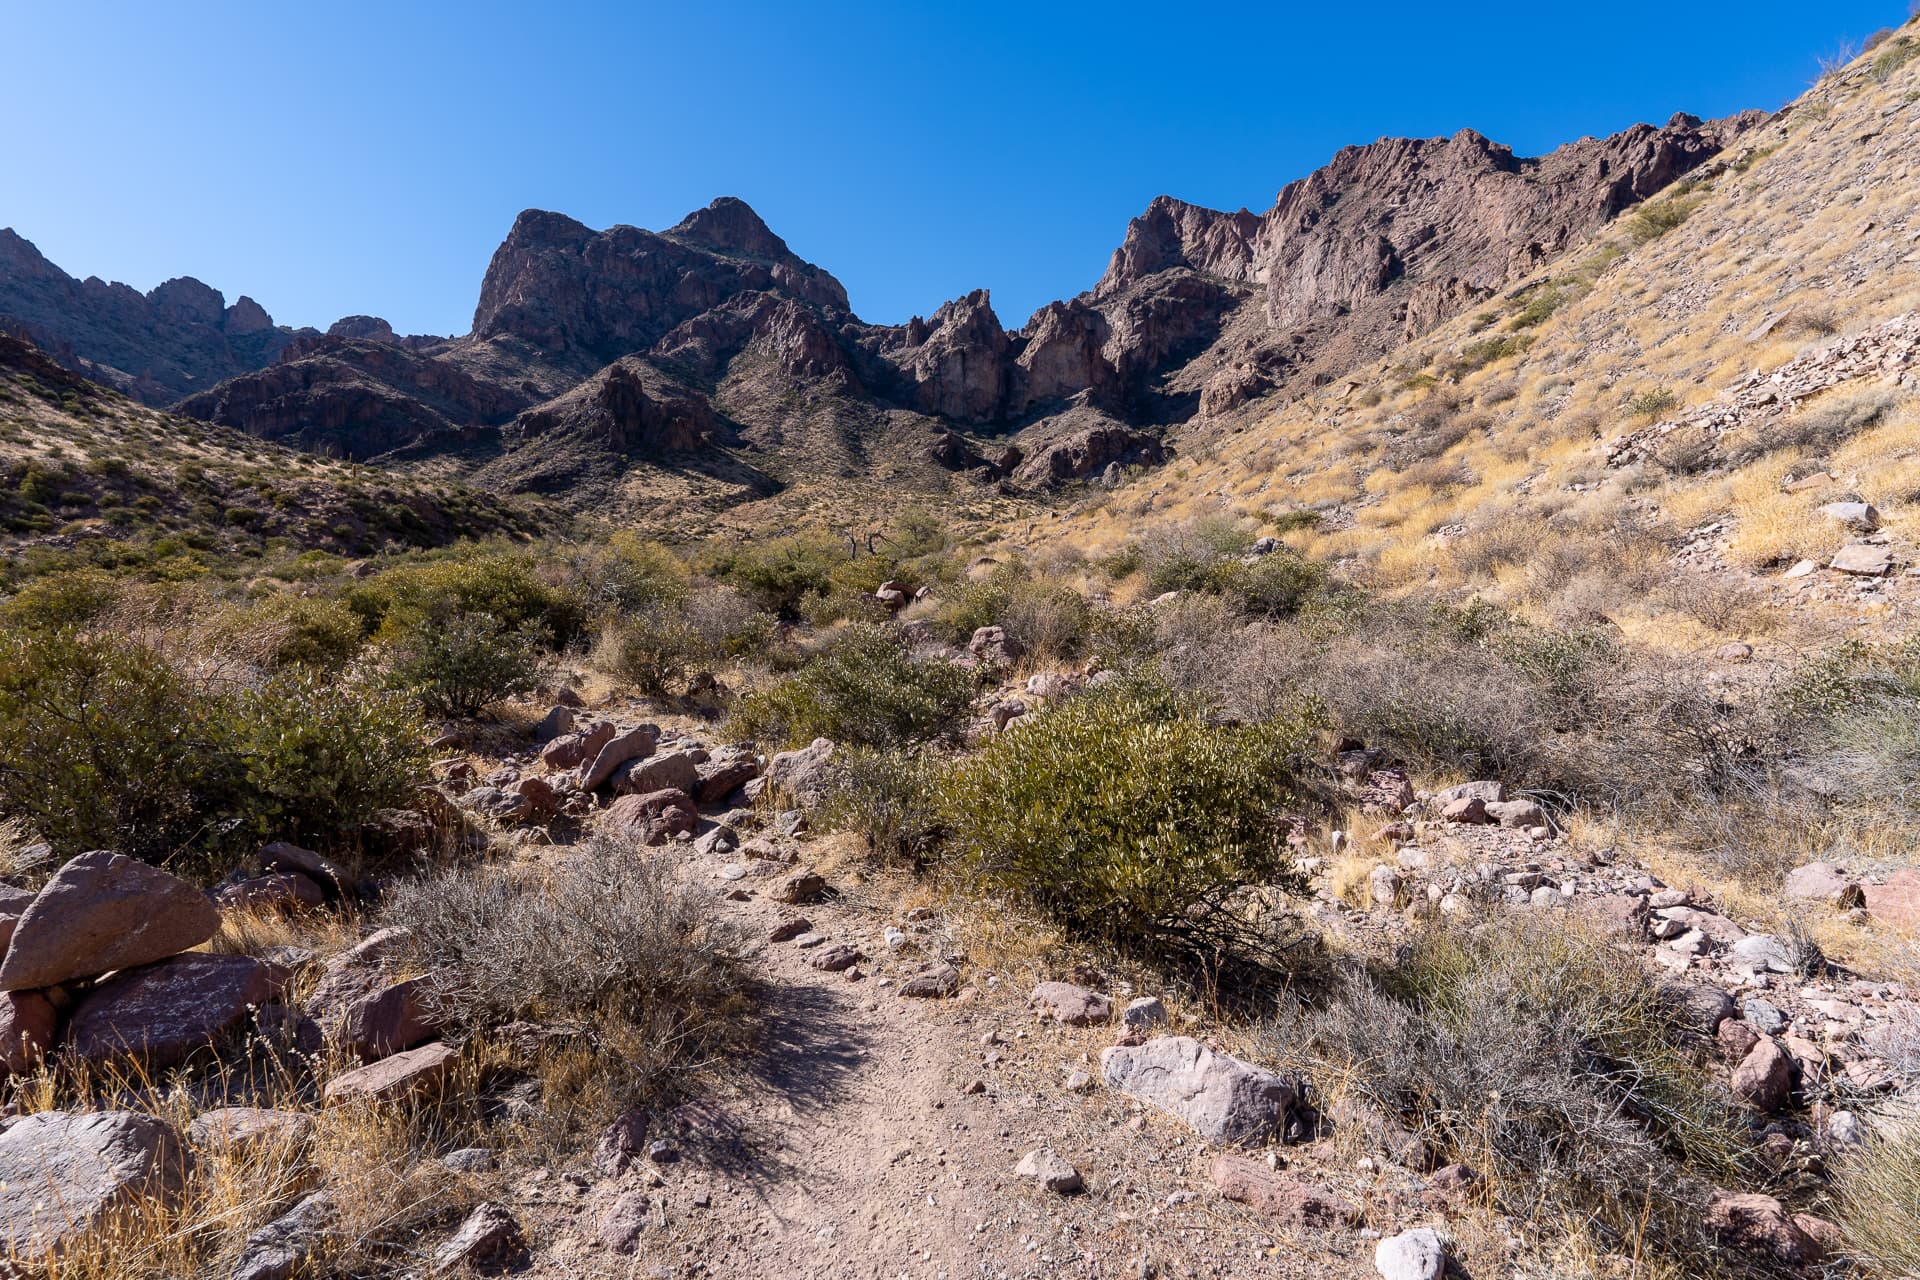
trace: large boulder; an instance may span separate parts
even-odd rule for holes
[[[340,1048],[364,1061],[372,1061],[418,1046],[434,1038],[444,1026],[441,988],[437,979],[429,975],[384,985],[348,1002],[332,1037]]]
[[[175,1131],[159,1118],[127,1112],[72,1113],[51,1110],[20,1119],[0,1135],[0,1230],[7,1259],[30,1268],[60,1251],[106,1216],[146,1198],[169,1201],[179,1193],[186,1173],[186,1155]]]
[[[1790,1266],[1808,1266],[1820,1263],[1826,1252],[1823,1241],[1832,1230],[1830,1224],[1806,1214],[1790,1215],[1778,1199],[1760,1193],[1725,1194],[1717,1195],[1709,1205],[1705,1224],[1720,1243],[1740,1251],[1765,1257]]]
[[[605,811],[601,819],[602,829],[627,836],[642,844],[653,845],[666,843],[673,835],[693,832],[700,821],[694,801],[682,789],[666,788],[645,794],[625,795],[615,800]]]
[[[58,870],[19,917],[4,960],[0,962],[0,992],[39,989],[162,960],[204,943],[220,928],[218,908],[196,888],[165,871],[107,850],[80,854]]]
[[[10,942],[19,918],[31,904],[36,896],[33,892],[8,885],[0,885],[0,955],[3,955]]]
[[[1102,1073],[1108,1086],[1149,1103],[1183,1120],[1205,1139],[1222,1143],[1262,1137],[1282,1131],[1299,1094],[1295,1086],[1281,1077],[1214,1050],[1189,1037],[1163,1035],[1138,1046],[1117,1045],[1102,1051]]]
[[[700,767],[705,754],[692,751],[674,751],[621,765],[609,778],[615,792],[621,794],[643,794],[670,789],[686,792],[696,791],[700,783]]]
[[[273,970],[253,957],[190,953],[117,974],[84,996],[75,1007],[63,1038],[66,1050],[91,1063],[124,1056],[141,1062],[151,1071],[180,1064],[245,1024],[251,1014],[274,997],[277,985]]]
[[[1108,997],[1076,985],[1062,982],[1044,982],[1035,987],[1030,997],[1029,1006],[1054,1020],[1068,1026],[1087,1026],[1110,1021],[1113,1006]]]
[[[318,853],[287,842],[273,842],[261,847],[258,858],[262,871],[269,874],[291,874],[303,876],[321,889],[328,898],[350,897],[357,892],[358,887],[352,875],[340,864]]]
[[[1846,875],[1842,868],[1830,862],[1813,862],[1794,868],[1786,875],[1783,888],[1786,897],[1800,901],[1818,901],[1844,907],[1864,905],[1863,893]]]
[[[599,721],[580,731],[567,733],[548,742],[541,752],[542,760],[553,769],[570,769],[593,760],[615,735],[617,728],[611,721]]]
[[[331,1196],[323,1191],[307,1196],[286,1213],[249,1234],[231,1280],[290,1280],[300,1273],[311,1255],[316,1252],[338,1220],[338,1209]]]
[[[652,724],[642,724],[612,737],[594,756],[581,775],[580,789],[590,792],[608,780],[621,765],[650,755],[658,744],[659,728]]]
[[[1786,1053],[1771,1039],[1762,1037],[1757,1039],[1732,1073],[1731,1088],[1734,1095],[1741,1103],[1762,1113],[1773,1113],[1785,1106],[1790,1098],[1793,1076],[1792,1064]]]
[[[764,774],[747,787],[752,799],[768,791],[783,797],[802,808],[812,808],[823,800],[832,774],[833,741],[818,737],[806,748],[778,753],[772,757]]]
[[[1865,886],[1864,892],[1867,911],[1877,920],[1920,932],[1920,869],[1909,868],[1891,873],[1882,884]]]

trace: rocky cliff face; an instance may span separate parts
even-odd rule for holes
[[[41,349],[62,365],[152,404],[165,404],[210,387],[223,379],[268,364],[293,336],[293,331],[276,327],[260,305],[244,295],[229,308],[220,292],[192,278],[171,279],[145,294],[123,284],[110,284],[92,276],[78,281],[47,260],[31,243],[10,229],[0,229],[0,319],[26,332]]]
[[[918,422],[936,441],[911,450],[949,469],[993,477],[1009,471],[956,433],[1023,433],[1019,481],[1051,484],[1162,455],[1155,430],[1311,385],[1381,353],[1474,305],[1714,155],[1758,116],[1712,123],[1682,116],[1526,159],[1470,131],[1440,139],[1390,139],[1341,151],[1326,167],[1284,188],[1266,214],[1217,211],[1161,196],[1130,224],[1103,277],[1082,296],[1050,304],[1011,332],[978,290],[898,327],[859,322],[838,280],[795,254],[743,201],[724,197],[659,233],[622,225],[597,231],[561,214],[530,209],[517,218],[484,275],[470,333],[461,339],[403,338],[376,316],[345,317],[325,335],[290,335],[247,298],[232,306],[196,280],[172,281],[149,294],[65,277],[16,237],[0,236],[0,312],[39,334],[72,335],[68,356],[202,417],[360,458],[446,439],[526,450],[558,437],[634,457],[712,449],[718,440],[782,450],[800,435],[828,442],[839,466],[866,466],[858,434]]]

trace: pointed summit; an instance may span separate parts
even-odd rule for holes
[[[664,234],[720,252],[783,260],[794,260],[791,251],[784,241],[772,232],[754,210],[744,201],[736,197],[724,196],[715,200],[707,207],[693,212]]]

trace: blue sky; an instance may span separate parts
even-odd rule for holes
[[[1278,189],[1348,143],[1474,128],[1526,154],[1685,110],[1704,115],[1782,104],[1811,81],[1820,55],[1906,17],[1905,0],[1687,5],[1620,0],[1602,8],[1548,4],[1005,4],[537,3],[330,0],[307,5],[0,0],[0,82],[6,83],[6,162],[0,166],[0,217],[64,268],[148,288],[171,275],[197,275],[229,296],[251,293],[283,323],[325,325],[344,313],[380,313],[404,332],[465,332],[487,260],[520,208],[557,208],[590,224],[664,227],[721,193],[744,197],[796,251],[839,275],[864,318],[895,323],[972,287],[987,287],[1010,326],[1047,301],[1090,286],[1133,215],[1159,192],[1218,207],[1266,209]]]

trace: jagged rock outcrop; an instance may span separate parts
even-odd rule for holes
[[[1122,244],[1113,254],[1106,273],[1091,292],[1096,302],[1115,296],[1136,283],[1162,271],[1180,268],[1243,283],[1255,283],[1254,238],[1263,221],[1245,209],[1230,214],[1194,205],[1164,195],[1155,198],[1144,213],[1130,222]]]
[[[363,459],[398,449],[435,435],[460,436],[500,426],[535,398],[522,389],[473,375],[456,364],[379,341],[333,337],[310,337],[297,340],[272,367],[228,380],[217,387],[184,400],[176,407],[182,413],[309,449]]]
[[[968,422],[990,421],[1002,415],[1007,398],[1010,359],[1014,346],[993,311],[987,290],[977,290],[942,305],[928,321],[908,326],[909,342],[894,357],[911,379],[915,406],[924,412]],[[925,333],[917,343],[911,335]]]
[[[621,454],[683,452],[698,449],[723,430],[723,423],[704,396],[671,380],[639,358],[625,358],[610,365],[567,394],[521,413],[509,427],[509,434],[523,439],[553,432],[572,432]]]
[[[17,326],[55,362],[151,404],[167,404],[236,375],[269,364],[296,332],[275,326],[262,306],[244,295],[229,308],[220,292],[189,276],[170,280],[143,294],[129,286],[92,277],[78,281],[47,260],[34,245],[10,229],[0,228],[0,322]]]
[[[623,225],[596,232],[561,214],[532,210],[522,213],[493,257],[482,285],[471,334],[474,340],[513,336],[550,355],[586,354],[605,362],[650,348],[676,326],[745,292],[771,292],[844,313],[848,308],[845,290],[830,274],[796,257],[743,202],[727,197],[661,234]]]
[[[1023,374],[1018,395],[1020,410],[1071,397],[1085,390],[1102,399],[1118,394],[1121,381],[1118,371],[1104,353],[1112,332],[1107,316],[1080,299],[1051,303],[1036,313],[1022,332],[1024,346],[1015,360]]]

